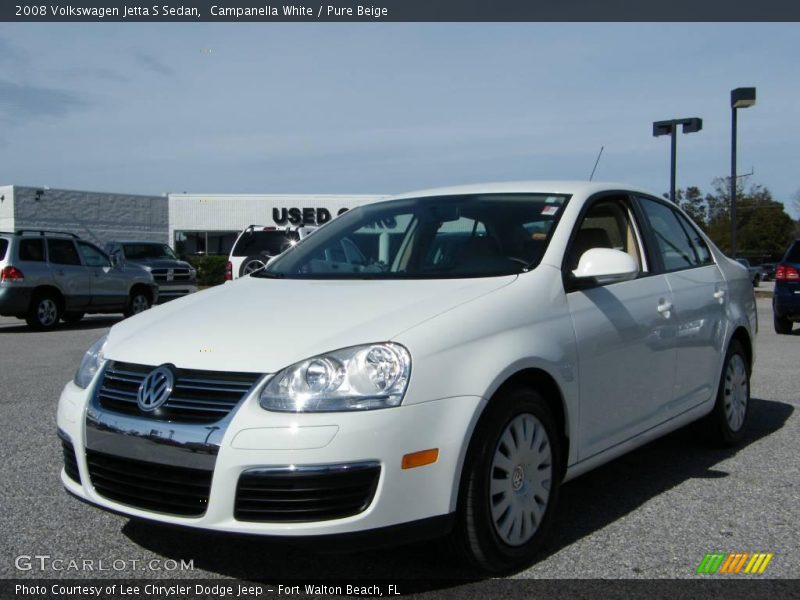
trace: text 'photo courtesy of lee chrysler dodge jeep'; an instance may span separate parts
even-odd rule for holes
[[[160,302],[178,298],[197,291],[197,272],[189,263],[178,259],[177,255],[167,244],[155,242],[141,241],[116,241],[106,244],[105,249],[114,263],[123,262],[131,262],[144,268],[151,273],[155,282],[158,286],[158,298]]]
[[[313,233],[251,276],[155,308],[116,325],[90,348],[59,400],[57,421],[66,459],[60,480],[71,494],[107,510],[165,524],[293,539],[367,533],[392,542],[397,536],[448,536],[465,560],[489,572],[504,572],[531,563],[552,525],[562,483],[692,421],[703,420],[702,432],[723,445],[741,441],[748,417],[756,317],[753,288],[746,270],[723,255],[677,206],[652,194],[612,183],[528,182],[465,186],[414,193],[351,210]]]
[[[0,233],[0,315],[24,318],[32,329],[49,329],[57,326],[60,319],[69,324],[80,321],[86,313],[123,313],[128,317],[148,309],[158,299],[158,290],[149,272],[136,265],[113,264],[107,255],[96,246],[70,233],[25,230],[14,233]]]

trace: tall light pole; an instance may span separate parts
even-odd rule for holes
[[[676,202],[676,169],[677,141],[676,137],[678,125],[682,125],[682,130],[684,134],[701,131],[702,127],[702,119],[698,118],[684,118],[653,122],[653,136],[656,137],[664,135],[671,135],[671,156],[670,179],[670,201]]]
[[[755,105],[756,99],[756,87],[749,87],[747,88],[737,88],[731,91],[732,127],[731,150],[730,206],[731,230],[731,256],[735,259],[737,252],[737,245],[736,241],[737,227],[736,202],[737,186],[737,111],[741,108],[747,108]]]

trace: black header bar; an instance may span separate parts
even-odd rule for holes
[[[757,2],[737,0],[673,0],[666,2],[650,0],[318,0],[123,0],[3,0],[0,4],[0,21],[53,22],[237,22],[321,22],[570,22],[749,22],[800,21],[800,3],[795,0],[761,0]]]

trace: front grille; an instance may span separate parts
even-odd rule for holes
[[[159,420],[182,422],[213,422],[222,419],[234,408],[259,378],[261,374],[175,369],[175,385],[169,399],[158,409],[152,412],[143,412],[139,410],[137,402],[137,393],[142,380],[156,367],[120,362],[112,362],[106,369],[97,396],[100,406],[111,411]]]
[[[109,499],[126,505],[156,512],[182,516],[199,516],[205,513],[208,501],[213,470],[209,470],[178,467],[130,459],[87,450],[86,458],[91,482],[97,493]]]
[[[74,481],[78,483],[81,483],[80,473],[79,472],[76,455],[72,443],[62,438],[62,448],[64,464],[64,469],[67,476]]]
[[[177,281],[189,281],[191,278],[188,269],[184,268],[178,269],[172,269],[173,274],[172,280],[168,279],[168,273],[169,269],[163,268],[156,269],[152,269],[151,272],[154,280],[158,282]]]
[[[255,522],[295,522],[329,520],[347,517],[365,511],[374,497],[380,473],[380,467],[376,462],[362,464],[336,465],[321,467],[278,468],[250,469],[241,474],[237,485],[234,515],[237,520]]]

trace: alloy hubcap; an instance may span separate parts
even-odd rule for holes
[[[248,275],[264,268],[266,264],[265,262],[258,260],[250,260],[245,266],[243,270],[243,275]]]
[[[744,422],[747,408],[748,396],[748,382],[746,366],[744,360],[738,353],[731,357],[725,372],[724,391],[724,406],[727,423],[731,430],[735,432],[740,430]]]
[[[142,295],[138,295],[134,297],[132,304],[132,310],[135,315],[142,312],[148,308],[148,302],[146,298]]]
[[[533,414],[521,414],[512,419],[503,432],[495,450],[490,471],[490,507],[493,524],[496,532],[503,542],[511,546],[519,546],[528,542],[536,533],[547,507],[552,476],[552,455],[549,439],[542,423]]]
[[[41,300],[38,306],[37,315],[40,324],[44,326],[50,326],[54,324],[57,318],[57,308],[55,302],[48,298]]]

